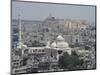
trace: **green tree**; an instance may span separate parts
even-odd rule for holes
[[[83,61],[79,59],[79,58],[76,54],[68,55],[68,53],[64,53],[62,57],[59,58],[59,67],[61,68],[70,70],[79,69],[79,66],[81,66],[83,62]]]

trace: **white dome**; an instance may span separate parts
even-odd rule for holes
[[[57,42],[53,42],[51,45],[52,48],[69,48],[69,45],[66,41],[65,43],[65,39],[60,35],[59,34],[55,41]]]
[[[51,47],[55,48],[56,46],[56,42],[53,42],[51,45]]]
[[[22,47],[26,48],[28,46],[20,42],[17,44],[17,48],[22,48]]]
[[[69,48],[69,46],[67,42],[60,41],[62,42],[57,42],[57,43],[56,47],[59,48]]]
[[[22,46],[25,48],[27,48],[27,45],[23,44]]]
[[[59,36],[55,39],[58,41],[64,41],[65,40],[61,35],[57,35]]]

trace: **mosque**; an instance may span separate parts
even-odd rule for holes
[[[67,43],[62,35],[63,34],[58,34],[56,38],[54,38],[56,39],[52,41],[48,41],[46,45],[47,46],[39,47],[29,47],[23,43],[22,38],[21,26],[21,22],[19,22],[19,36],[18,34],[19,38],[18,43],[16,48],[17,50],[21,50],[21,57],[17,60],[19,61],[15,61],[11,64],[19,64],[19,68],[14,69],[20,73],[20,69],[21,70],[22,70],[26,71],[26,69],[30,66],[34,68],[34,70],[36,69],[40,70],[38,69],[43,69],[44,66],[46,69],[47,69],[45,62],[50,62],[50,64],[48,65],[50,65],[49,69],[50,68],[52,69],[58,67],[55,65],[58,65],[59,57],[64,55],[62,54],[66,52],[70,55],[71,55],[73,50],[73,48],[70,48],[68,43]],[[26,64],[22,67],[20,67],[21,63],[20,63],[21,61],[20,60]],[[28,59],[25,61],[23,61],[24,59]],[[15,56],[12,57],[15,58]],[[24,71],[21,71],[22,72]]]
[[[59,60],[59,56],[60,56],[64,55],[62,54],[66,52],[70,55],[71,55],[72,50],[69,46],[69,45],[65,40],[61,34],[60,34],[55,38],[56,39],[52,41],[48,41],[46,46],[40,47],[29,47],[23,43],[22,38],[22,32],[20,31],[22,31],[20,19],[19,20],[19,36],[18,34],[19,38],[18,43],[16,48],[18,49],[16,50],[21,50],[21,57],[23,61],[24,57],[26,59],[27,57],[26,65],[29,65],[27,66],[32,65],[35,67],[39,67],[38,66],[40,63],[48,62],[48,61],[52,63],[54,65],[55,64],[56,65],[57,64]],[[18,64],[21,65],[19,62],[20,62],[19,60]],[[16,61],[15,63],[17,63]],[[38,65],[37,64],[38,62]]]
[[[52,42],[48,41],[46,46],[42,47],[27,47],[26,45],[22,44],[21,43],[22,55],[23,58],[27,58],[28,56],[28,60],[26,62],[26,66],[30,66],[30,65],[34,67],[36,70],[38,68],[39,70],[39,65],[42,63],[46,62],[50,62],[51,64],[49,65],[54,66],[56,66],[53,68],[57,67],[60,55],[61,56],[63,56],[63,53],[67,52],[70,56],[73,49],[69,47],[69,45],[66,41],[65,43],[65,39],[60,35],[58,35],[55,40],[51,43]]]
[[[53,43],[50,44],[51,49],[55,49],[55,50],[64,52],[68,52],[69,55],[71,55],[71,48],[70,48],[68,43],[64,41],[66,40],[60,35],[58,35],[56,39]]]
[[[72,48],[69,47],[69,45],[65,40],[61,34],[60,34],[55,38],[56,39],[52,41],[54,42],[48,41],[46,46],[40,47],[29,47],[22,42],[22,38],[21,27],[21,22],[19,22],[19,41],[17,45],[17,49],[21,49],[22,51],[22,55],[25,55],[26,53],[27,52],[29,54],[33,54],[31,53],[35,54],[38,53],[36,54],[40,54],[44,53],[48,56],[50,55],[51,51],[56,51],[54,53],[54,57],[56,52],[57,61],[58,59],[59,61],[59,56],[63,55],[63,53],[67,52],[70,56],[72,51]],[[28,50],[29,51],[27,51],[27,50]],[[47,55],[47,54],[48,54],[49,55]]]

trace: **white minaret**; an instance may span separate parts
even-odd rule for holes
[[[22,46],[22,39],[21,34],[22,36],[21,31],[21,22],[20,15],[19,13],[18,18],[19,30],[19,35],[18,33],[19,39],[18,40],[18,44],[17,48],[21,48]]]

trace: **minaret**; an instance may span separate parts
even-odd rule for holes
[[[22,47],[22,43],[21,30],[21,24],[20,13],[18,16],[18,22],[19,28],[19,32],[18,37],[19,35],[18,44],[17,48],[21,48]]]

